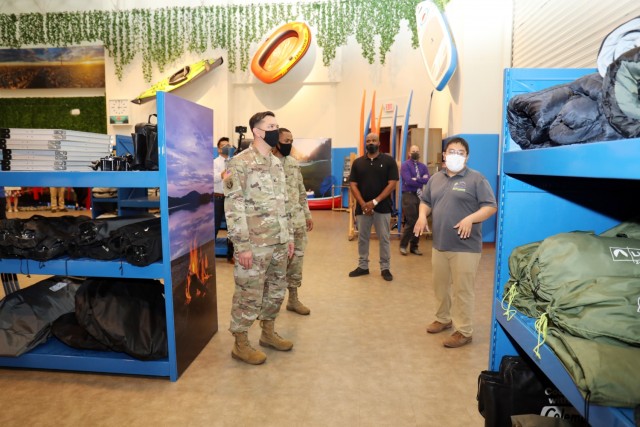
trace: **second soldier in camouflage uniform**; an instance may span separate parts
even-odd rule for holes
[[[307,231],[312,231],[313,223],[308,205],[305,186],[298,162],[293,157],[289,156],[292,148],[293,136],[289,129],[279,128],[279,142],[273,152],[282,162],[285,172],[288,197],[286,209],[292,221],[294,233],[294,256],[288,261],[287,272],[287,284],[289,292],[289,296],[286,309],[304,315],[310,314],[310,309],[300,302],[298,298],[298,290],[302,282],[302,276],[303,258],[307,242]]]
[[[261,351],[254,349],[248,341],[248,330],[257,318],[263,330],[259,345],[285,351],[292,349],[293,343],[280,337],[274,330],[274,323],[286,293],[286,279],[287,258],[293,255],[293,231],[285,207],[287,197],[283,165],[270,151],[278,143],[278,128],[274,113],[268,111],[254,114],[249,122],[254,138],[252,145],[229,162],[229,173],[224,182],[226,219],[229,237],[234,244],[236,261],[234,269],[235,289],[232,301],[230,329],[235,338],[232,357],[250,364],[262,364],[267,356]]]

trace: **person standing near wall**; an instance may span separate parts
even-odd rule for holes
[[[22,195],[22,187],[5,187],[6,200],[8,203],[8,212],[18,212],[19,199]]]
[[[372,224],[374,227],[379,240],[380,264],[381,274],[384,280],[392,281],[393,277],[390,271],[390,221],[393,207],[390,195],[395,189],[399,178],[397,162],[390,156],[379,152],[380,141],[378,134],[371,133],[366,136],[366,154],[354,160],[350,173],[350,188],[357,203],[355,212],[358,230],[358,246],[359,258],[357,268],[349,273],[349,277],[356,277],[369,274],[369,246]]]
[[[214,161],[214,193],[215,239],[220,229],[222,221],[225,217],[224,204],[225,199],[223,187],[223,181],[227,172],[227,167],[233,148],[228,137],[222,137],[217,141],[218,156]],[[226,258],[229,263],[234,264],[233,253],[233,245],[228,237],[227,239],[227,251]]]
[[[311,310],[298,300],[298,291],[302,282],[303,257],[307,243],[307,232],[312,230],[313,223],[308,205],[305,187],[299,164],[296,159],[290,156],[293,140],[292,132],[285,128],[279,128],[279,142],[272,151],[274,155],[280,159],[284,167],[288,198],[286,208],[292,222],[294,237],[294,255],[288,261],[286,278],[289,294],[286,309],[302,315],[309,315]]]
[[[420,198],[419,216],[414,228],[415,235],[419,236],[427,227],[427,216],[432,212],[433,224],[432,267],[433,283],[436,302],[435,320],[427,328],[427,333],[438,333],[453,327],[456,331],[442,342],[445,347],[454,348],[464,346],[472,341],[473,327],[472,323],[475,295],[474,286],[482,248],[482,222],[494,215],[497,210],[496,200],[489,182],[482,174],[466,166],[469,154],[469,145],[465,139],[457,137],[448,141],[444,150],[446,168],[436,173],[428,182]]]
[[[51,205],[51,212],[55,213],[56,212],[65,212],[67,211],[65,203],[65,187],[50,187]]]
[[[251,364],[262,364],[266,359],[266,354],[253,348],[248,340],[248,330],[257,318],[263,331],[259,341],[261,346],[287,351],[293,347],[293,343],[279,336],[275,331],[274,325],[286,292],[287,259],[292,257],[294,252],[293,229],[286,211],[287,194],[284,169],[280,160],[271,153],[271,149],[279,142],[279,131],[274,113],[266,111],[254,114],[249,122],[254,139],[250,147],[232,158],[229,164],[229,175],[224,179],[225,205],[228,233],[234,245],[236,263],[234,268],[235,290],[232,301],[230,331],[236,339],[231,353],[233,358]]]
[[[5,191],[5,187],[0,186],[0,220],[3,219],[7,219],[6,213],[7,205],[6,195]]]
[[[424,254],[419,250],[419,239],[414,233],[413,229],[417,220],[420,202],[419,197],[421,194],[423,186],[428,182],[430,176],[426,165],[419,161],[420,155],[419,147],[413,144],[410,148],[409,159],[402,163],[401,167],[402,187],[402,212],[404,216],[405,222],[400,243],[400,250],[401,254],[406,256],[408,253],[407,247],[409,246],[409,251],[416,255],[420,255]]]

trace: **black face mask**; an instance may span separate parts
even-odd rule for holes
[[[279,143],[277,147],[279,152],[284,156],[286,157],[286,156],[290,155],[292,148],[292,144],[283,144]]]
[[[412,160],[416,161],[420,158],[420,154],[416,152],[412,153],[411,152],[410,156]]]
[[[280,130],[276,129],[274,130],[270,130],[268,131],[264,130],[265,134],[263,138],[266,143],[271,147],[273,148],[274,147],[278,144],[279,140],[279,131]]]
[[[370,154],[374,154],[378,152],[379,148],[379,145],[373,144],[366,144],[366,148],[368,153]]]

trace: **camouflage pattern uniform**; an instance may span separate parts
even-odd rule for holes
[[[288,245],[293,239],[293,232],[285,207],[287,197],[286,193],[284,169],[279,159],[272,154],[264,156],[252,146],[229,161],[230,176],[224,181],[225,207],[228,235],[234,245],[236,254],[251,250],[253,255],[252,268],[246,269],[236,260],[234,270],[235,290],[232,302],[230,329],[232,333],[248,331],[255,320],[275,320],[286,293],[286,273]]]
[[[308,205],[307,198],[300,167],[296,159],[290,156],[285,156],[280,159],[282,161],[285,173],[288,199],[286,206],[286,210],[291,219],[292,225],[294,232],[294,255],[288,262],[286,277],[289,288],[301,286],[302,278],[303,257],[307,242],[306,220],[311,219],[311,214]]]

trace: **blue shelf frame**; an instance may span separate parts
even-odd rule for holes
[[[159,262],[144,267],[140,267],[130,264],[123,260],[117,260],[105,261],[86,258],[73,259],[62,257],[46,261],[39,261],[27,259],[0,259],[0,271],[8,273],[23,274],[77,276],[110,277],[144,278],[151,279],[162,277],[163,273],[163,263]]]
[[[0,259],[0,271],[24,274],[92,276],[97,277],[162,278],[164,286],[168,353],[168,358],[154,361],[142,361],[122,353],[72,349],[54,338],[17,357],[0,357],[0,367],[45,369],[111,373],[168,377],[172,381],[177,381],[179,375],[173,300],[173,285],[171,261],[168,195],[168,180],[166,146],[166,120],[171,113],[176,121],[184,111],[176,111],[167,103],[165,93],[159,92],[157,99],[159,142],[159,171],[104,172],[36,172],[0,171],[0,186],[40,186],[71,187],[75,186],[92,187],[113,187],[137,189],[159,187],[161,196],[158,201],[150,200],[145,201],[129,200],[138,207],[150,207],[139,205],[148,203],[160,208],[163,262],[155,263],[145,267],[137,267],[121,260],[111,261],[60,258],[44,262],[22,259]],[[191,348],[182,363],[183,370],[197,354]],[[203,345],[207,342],[201,339],[199,344]],[[211,114],[211,127],[214,118]]]
[[[503,356],[520,354],[527,357],[540,368],[581,414],[585,415],[585,401],[565,368],[549,347],[545,345],[541,348],[541,360],[532,354],[537,342],[537,334],[533,326],[533,320],[519,314],[509,321],[505,318],[500,302],[505,284],[509,277],[508,260],[511,253],[516,247],[562,232],[578,230],[590,230],[599,233],[618,224],[622,213],[634,214],[630,204],[611,200],[607,187],[626,186],[635,194],[640,190],[640,170],[637,166],[640,155],[640,139],[610,141],[528,150],[522,150],[510,137],[506,119],[506,107],[509,99],[517,94],[531,92],[572,81],[596,70],[590,69],[506,69],[504,76],[504,94],[498,222],[497,229],[494,304],[492,308],[492,327],[489,368],[496,371]],[[607,407],[590,404],[588,422],[594,427],[634,427],[632,409]]]

